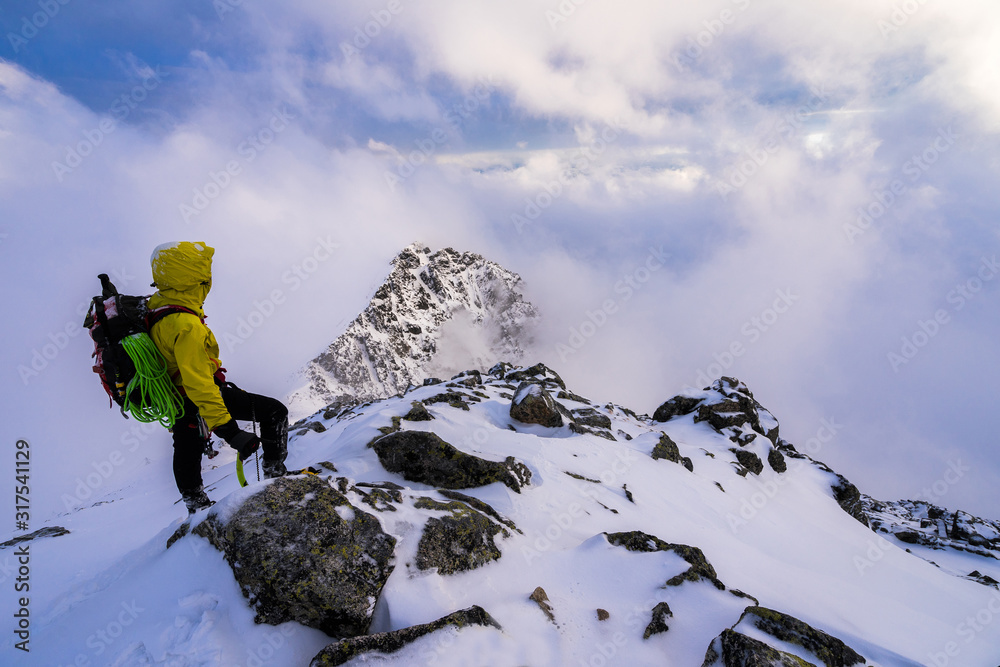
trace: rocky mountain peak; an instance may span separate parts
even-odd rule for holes
[[[459,252],[450,247],[435,251],[421,243],[414,243],[402,250],[390,263],[392,270],[370,299],[370,303],[335,341],[300,372],[304,384],[288,399],[293,413],[306,414],[322,407],[337,408],[398,395],[435,373],[446,376],[467,367],[488,367],[502,359],[521,360],[538,316],[534,306],[522,297],[520,276],[474,252]]]

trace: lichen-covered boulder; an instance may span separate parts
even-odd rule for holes
[[[394,653],[423,636],[448,627],[463,628],[471,626],[482,626],[503,629],[482,607],[474,606],[454,613],[430,623],[412,626],[398,630],[354,637],[329,645],[313,658],[309,667],[337,667],[364,653],[373,652],[384,654]]]
[[[655,460],[660,459],[665,459],[674,463],[679,463],[681,459],[680,451],[676,443],[665,433],[661,433],[661,437],[651,453],[651,457]]]
[[[727,628],[709,646],[702,667],[816,667],[798,657],[778,650],[762,642]]]
[[[412,421],[429,421],[434,419],[433,415],[430,414],[423,403],[419,401],[413,401],[411,404],[411,408],[402,418],[403,420]]]
[[[644,632],[643,639],[648,639],[655,634],[665,633],[669,630],[666,619],[674,616],[667,602],[660,602],[653,607],[651,620]]]
[[[422,496],[413,505],[419,509],[448,512],[444,516],[430,518],[425,525],[417,550],[416,565],[421,571],[437,567],[439,574],[446,575],[474,569],[502,557],[493,537],[500,533],[505,537],[511,535],[508,531],[482,513],[459,501],[444,503]]]
[[[390,472],[398,473],[408,480],[446,489],[459,489],[479,487],[500,481],[516,492],[529,483],[531,476],[530,469],[510,456],[503,462],[490,461],[462,452],[432,432],[416,431],[398,431],[377,439],[372,444],[383,467]]]
[[[551,396],[541,385],[523,380],[517,388],[510,407],[510,417],[525,424],[537,424],[548,427],[559,427],[564,425],[563,417],[554,400]]]
[[[652,419],[658,422],[665,422],[677,416],[681,416],[692,413],[702,401],[704,399],[678,395],[661,404],[654,413]]]
[[[865,664],[865,658],[849,647],[841,640],[813,627],[790,615],[760,606],[752,606],[745,610],[737,626],[747,624],[781,641],[800,646],[815,655],[827,667],[851,667],[857,664]]]
[[[233,570],[235,578],[257,612],[256,621],[278,625],[291,620],[320,630],[333,637],[353,636],[367,633],[377,599],[394,566],[393,556],[396,540],[384,532],[375,517],[351,505],[347,498],[319,477],[309,475],[277,479],[244,501],[240,507],[222,519],[215,509],[193,531],[222,551]]]
[[[610,417],[601,413],[596,408],[581,408],[571,411],[572,419],[578,424],[597,428],[610,429],[612,425]]]

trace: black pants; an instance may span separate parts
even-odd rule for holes
[[[265,462],[283,462],[287,456],[288,410],[281,402],[273,398],[247,392],[230,383],[219,383],[221,397],[232,417],[237,420],[258,422],[260,429],[259,433]],[[173,429],[173,470],[178,489],[182,491],[202,489],[201,460],[210,435],[204,431],[197,407],[188,398],[184,396],[184,414],[176,420]]]

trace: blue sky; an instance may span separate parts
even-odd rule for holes
[[[545,320],[532,355],[560,371],[576,391],[646,412],[704,375],[735,374],[779,418],[785,437],[801,447],[831,419],[841,426],[816,454],[877,498],[918,498],[958,465],[969,470],[929,500],[995,517],[1000,479],[995,425],[998,312],[992,261],[999,254],[997,180],[1000,121],[998,9],[989,3],[818,1],[802,7],[772,0],[672,2],[365,2],[348,5],[264,0],[124,3],[6,2],[0,13],[0,270],[18,326],[5,328],[3,392],[11,407],[2,437],[35,441],[42,461],[63,461],[38,472],[52,513],[80,475],[111,453],[132,426],[102,406],[75,310],[96,291],[96,273],[118,269],[126,291],[145,290],[150,249],[167,240],[204,240],[218,247],[209,322],[218,335],[230,332],[278,291],[282,301],[248,339],[222,352],[239,383],[268,394],[286,391],[291,374],[333,339],[366,302],[396,252],[413,241],[479,252],[520,273]],[[159,432],[125,467],[159,463],[169,452],[169,436]],[[321,246],[338,249],[298,283],[285,279]],[[571,354],[564,349],[583,322],[605,322]],[[640,270],[661,247],[670,260],[647,275]],[[618,306],[607,319],[598,312],[609,298]],[[615,288],[642,277],[630,291]]]

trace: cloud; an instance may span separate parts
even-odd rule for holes
[[[960,310],[947,297],[996,252],[997,98],[993,10],[976,3],[819,2],[800,7],[769,0],[729,0],[697,5],[634,0],[626,7],[604,3],[378,3],[344,6],[303,0],[246,3],[223,15],[189,6],[187,22],[168,22],[172,51],[161,34],[146,51],[128,25],[110,46],[109,77],[87,94],[66,67],[27,59],[0,63],[0,253],[14,308],[32,314],[25,326],[5,333],[5,368],[18,369],[59,334],[94,290],[93,276],[121,263],[131,291],[144,289],[149,249],[164,241],[191,237],[218,247],[210,320],[237,381],[266,392],[321,349],[361,310],[396,252],[413,241],[480,252],[523,275],[546,323],[534,351],[583,393],[648,411],[704,374],[737,374],[778,415],[786,437],[801,444],[831,415],[848,425],[822,455],[873,494],[914,495],[957,455],[977,462],[978,481],[996,478],[986,392],[999,361],[988,343],[998,318],[988,307],[997,284],[989,281]],[[114,414],[95,413],[86,340],[76,335],[26,386],[14,371],[3,380],[19,414],[36,416],[8,426],[55,443],[68,438],[62,424],[40,424],[54,396],[68,405],[87,446],[69,453],[83,467],[116,445],[103,439]],[[941,308],[952,318],[907,364],[894,370],[886,358]],[[952,489],[947,502],[989,513],[996,502],[985,484],[972,481]],[[30,48],[68,43],[57,23]],[[151,91],[132,93],[152,72],[165,75]],[[147,9],[142,28],[155,21],[164,5]],[[87,45],[109,40],[87,27]]]

